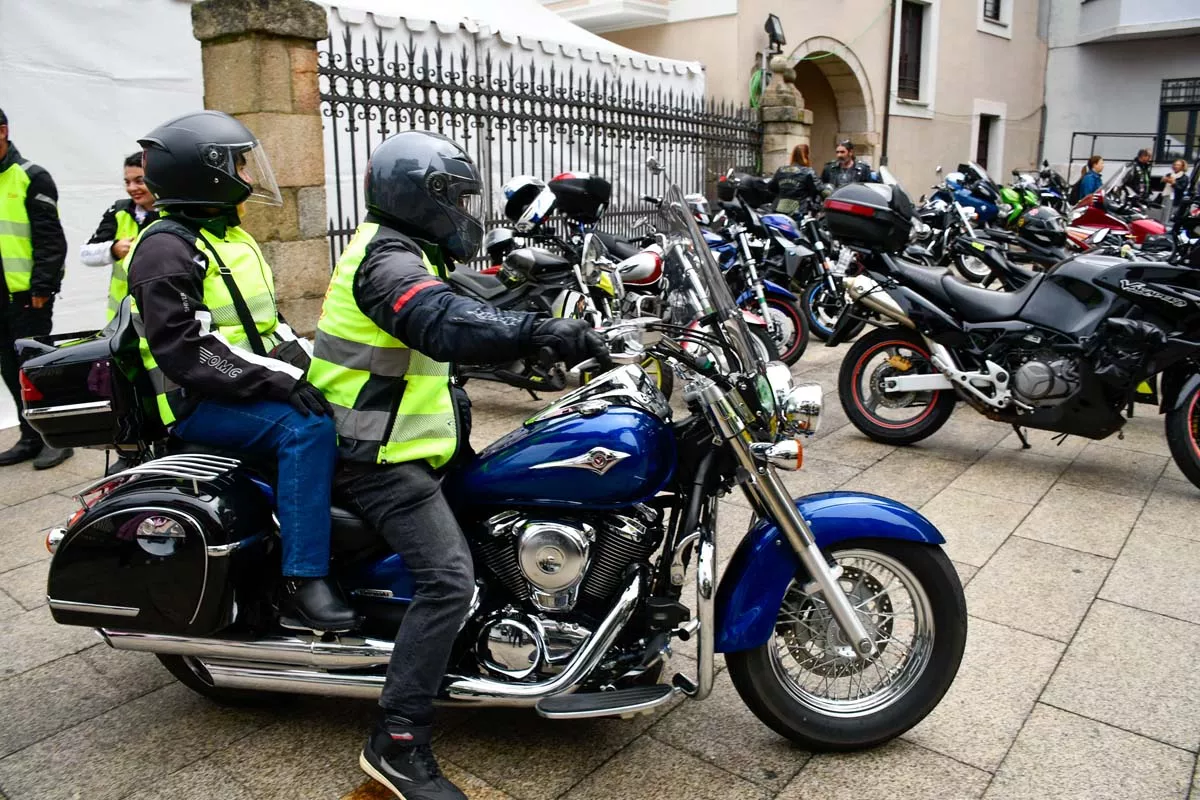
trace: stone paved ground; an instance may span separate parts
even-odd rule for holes
[[[679,704],[649,719],[547,722],[528,711],[444,712],[437,747],[446,769],[474,798],[595,798],[840,800],[1069,798],[1133,800],[1200,798],[1196,761],[1200,730],[1200,495],[1170,463],[1159,417],[1134,418],[1123,441],[1052,443],[1046,435],[1033,434],[1034,450],[1022,452],[1008,429],[961,410],[940,433],[918,446],[898,450],[869,442],[848,425],[833,395],[840,351],[814,348],[795,372],[826,387],[829,408],[824,430],[809,448],[804,471],[788,477],[797,494],[843,487],[887,494],[919,508],[942,529],[964,582],[971,619],[966,656],[957,681],[935,713],[897,742],[865,754],[815,756],[784,743],[747,712],[723,674],[708,702]],[[41,532],[72,513],[71,488],[100,472],[101,456],[83,452],[61,468],[44,474],[17,467],[0,471],[0,794],[13,800],[73,798],[203,800],[383,798],[358,770],[355,757],[374,711],[371,703],[299,698],[274,709],[234,710],[215,707],[173,681],[152,657],[111,651],[89,631],[54,626],[45,604],[46,553]],[[477,445],[504,433],[537,406],[519,393],[475,384]],[[737,498],[724,502],[720,541],[725,558],[746,526],[750,510]],[[0,432],[0,447],[12,441],[11,432]]]

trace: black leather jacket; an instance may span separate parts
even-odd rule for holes
[[[822,182],[829,185],[831,189],[836,189],[848,184],[856,182],[872,182],[871,168],[867,164],[855,160],[850,167],[843,167],[838,160],[827,162],[821,177]]]
[[[819,203],[823,187],[817,179],[815,172],[810,167],[786,165],[777,170],[770,180],[769,187],[777,196],[774,205],[774,211],[795,216],[800,216],[807,212],[815,203]]]

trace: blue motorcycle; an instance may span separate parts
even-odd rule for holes
[[[785,366],[762,361],[720,270],[676,186],[662,207],[671,229],[660,237],[663,251],[705,312],[702,326],[687,328],[643,320],[663,335],[651,348],[684,380],[688,414],[679,418],[639,365],[613,368],[537,414],[448,475],[447,491],[473,549],[479,591],[462,627],[440,697],[447,704],[528,707],[551,719],[631,715],[660,707],[678,695],[702,701],[713,689],[716,653],[723,653],[736,690],[764,724],[808,749],[845,750],[879,745],[915,725],[936,706],[954,679],[965,645],[967,618],[962,588],[936,527],[914,510],[881,496],[834,491],[792,499],[779,474],[801,466],[803,438],[816,432],[823,412],[820,385],[795,385]],[[66,343],[30,362],[29,397],[42,393],[28,415],[50,444],[155,449],[154,456],[79,493],[81,507],[64,527],[50,532],[49,606],[57,623],[93,627],[117,650],[152,652],[182,683],[218,702],[244,702],[272,692],[375,698],[381,690],[396,630],[413,592],[407,567],[360,518],[334,507],[334,575],[366,622],[354,635],[302,634],[280,628],[275,604],[279,546],[269,466],[237,453],[199,452],[177,441],[151,442],[139,409],[148,389],[138,368],[127,307],[105,331]],[[718,581],[717,498],[737,488],[757,512]],[[682,640],[697,644],[695,671],[664,676],[664,660]]]

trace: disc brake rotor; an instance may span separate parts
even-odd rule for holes
[[[853,568],[844,568],[840,581],[847,590],[847,595],[853,606],[860,609],[860,617],[869,635],[879,643],[876,655],[870,659],[859,659],[852,645],[846,637],[822,598],[800,594],[798,607],[790,610],[794,615],[794,619],[776,628],[790,654],[801,668],[816,675],[842,677],[864,669],[883,654],[892,631],[892,606],[890,598],[877,578],[869,573]],[[861,608],[869,602],[874,603],[870,610]]]

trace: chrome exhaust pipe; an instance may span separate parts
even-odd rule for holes
[[[206,661],[201,660],[215,687],[253,691],[332,696],[357,699],[376,699],[380,696],[385,679],[384,675],[341,674],[310,670],[281,668]]]
[[[882,288],[878,282],[865,275],[860,275],[848,279],[845,283],[845,289],[847,296],[851,301],[860,303],[870,309],[909,328],[915,329],[915,323],[887,293]]]
[[[253,640],[229,640],[188,637],[101,629],[100,634],[113,649],[237,662],[253,662],[323,668],[347,669],[386,665],[390,659],[394,643],[386,640],[343,636],[332,642],[296,637],[277,637]]]

